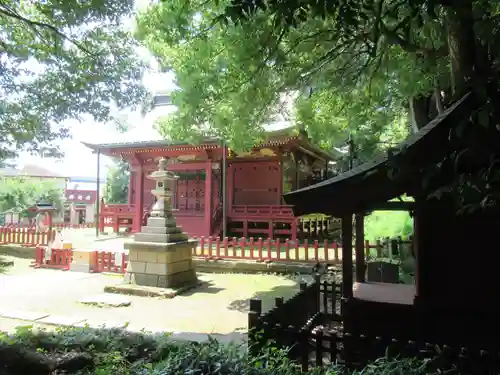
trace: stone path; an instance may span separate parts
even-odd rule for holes
[[[253,297],[262,298],[264,311],[273,306],[274,298],[280,296],[287,298],[295,294],[298,289],[297,282],[281,276],[268,275],[216,274],[198,274],[207,284],[183,295],[170,299],[159,299],[133,296],[127,297],[131,302],[130,306],[105,308],[82,304],[80,300],[103,293],[104,286],[120,284],[122,280],[122,276],[113,276],[28,268],[29,260],[15,260],[15,267],[4,274],[0,274],[0,330],[8,329],[13,323],[7,318],[14,318],[43,325],[54,324],[71,325],[87,323],[91,326],[99,326],[105,323],[111,326],[127,325],[127,329],[134,331],[146,330],[176,332],[174,336],[202,338],[209,334],[218,334],[226,340],[244,337],[247,327],[248,300]]]

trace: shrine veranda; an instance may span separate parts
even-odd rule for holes
[[[220,237],[225,232],[227,236],[264,238],[313,239],[326,234],[331,224],[329,218],[319,215],[313,220],[294,217],[291,207],[283,203],[282,196],[286,192],[304,187],[327,178],[332,172],[331,165],[339,155],[334,155],[314,145],[307,138],[289,133],[289,129],[268,134],[267,140],[244,152],[236,152],[223,145],[219,139],[205,139],[197,145],[164,141],[102,144],[84,144],[99,154],[124,160],[130,165],[128,204],[107,204],[104,200],[100,201],[98,225],[100,232],[109,227],[118,232],[122,227],[133,233],[138,232],[144,224],[153,203],[153,197],[150,192],[153,188],[153,182],[146,177],[157,167],[158,160],[162,157],[168,158],[168,169],[178,175],[179,179],[172,183],[173,198],[172,202],[177,222],[190,237]],[[225,201],[226,210],[222,209]]]

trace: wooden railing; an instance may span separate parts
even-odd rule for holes
[[[135,205],[133,204],[105,204],[101,206],[101,214],[134,214],[136,210],[135,209]],[[149,205],[144,205],[144,209],[148,209]]]
[[[283,217],[292,218],[294,217],[292,207],[294,206],[284,205],[233,205],[231,208],[231,214],[235,216],[241,216],[264,217]]]

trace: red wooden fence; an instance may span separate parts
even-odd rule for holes
[[[78,224],[60,223],[53,223],[52,227],[55,229],[80,229],[91,228],[95,228],[95,223]],[[7,225],[0,226],[0,228],[21,228],[34,229],[36,228],[32,225],[12,224],[5,224]]]
[[[262,262],[316,262],[341,263],[342,259],[341,247],[338,243],[325,240],[321,242],[317,241],[309,242],[305,241],[301,244],[295,241],[252,239],[223,238],[199,238],[199,245],[194,251],[193,256],[209,259],[231,259],[250,260]],[[128,262],[128,254],[105,251],[95,250],[90,257],[92,272],[99,272],[125,273]],[[50,259],[45,259],[45,248],[38,246],[36,250],[34,267],[52,268],[68,270],[71,265],[73,249],[60,250],[53,249]],[[382,246],[379,240],[374,245],[365,240],[365,257],[382,257]]]
[[[96,251],[92,253],[91,260],[91,266],[92,272],[98,272],[125,273],[127,266],[127,254],[123,253],[119,253],[102,251]],[[118,260],[116,254],[122,254],[118,256]]]
[[[0,227],[0,244],[16,244],[25,246],[30,247],[43,246],[47,246],[50,240],[55,238],[55,230],[48,232],[40,233],[42,232],[36,232],[36,230],[31,228],[11,227]]]
[[[48,268],[66,270],[70,270],[70,265],[72,261],[72,250],[64,249],[59,250],[57,249],[52,249],[50,256],[46,256],[46,248],[42,247],[36,247],[35,252],[35,262],[31,265],[35,268]]]
[[[252,238],[248,239],[242,238],[202,238],[199,239],[199,245],[193,255],[209,259],[236,259],[260,261],[266,262],[277,261],[300,262],[317,262],[340,263],[342,258],[341,247],[337,242],[332,242],[327,240],[321,241],[304,241],[301,245],[298,241],[284,240],[277,239],[273,240],[260,238],[256,239]],[[379,240],[374,244],[370,244],[369,241],[365,241],[364,249],[366,258],[375,255],[381,258],[382,246]],[[373,254],[372,249],[377,253]]]

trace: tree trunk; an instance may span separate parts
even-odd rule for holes
[[[474,72],[476,55],[473,12],[472,7],[472,0],[455,0],[447,9],[448,43],[451,71],[452,93],[455,99],[459,98],[475,85],[476,77]]]
[[[413,133],[417,132],[431,120],[429,113],[429,96],[419,96],[410,98],[409,103],[409,110],[410,120],[412,128]]]

